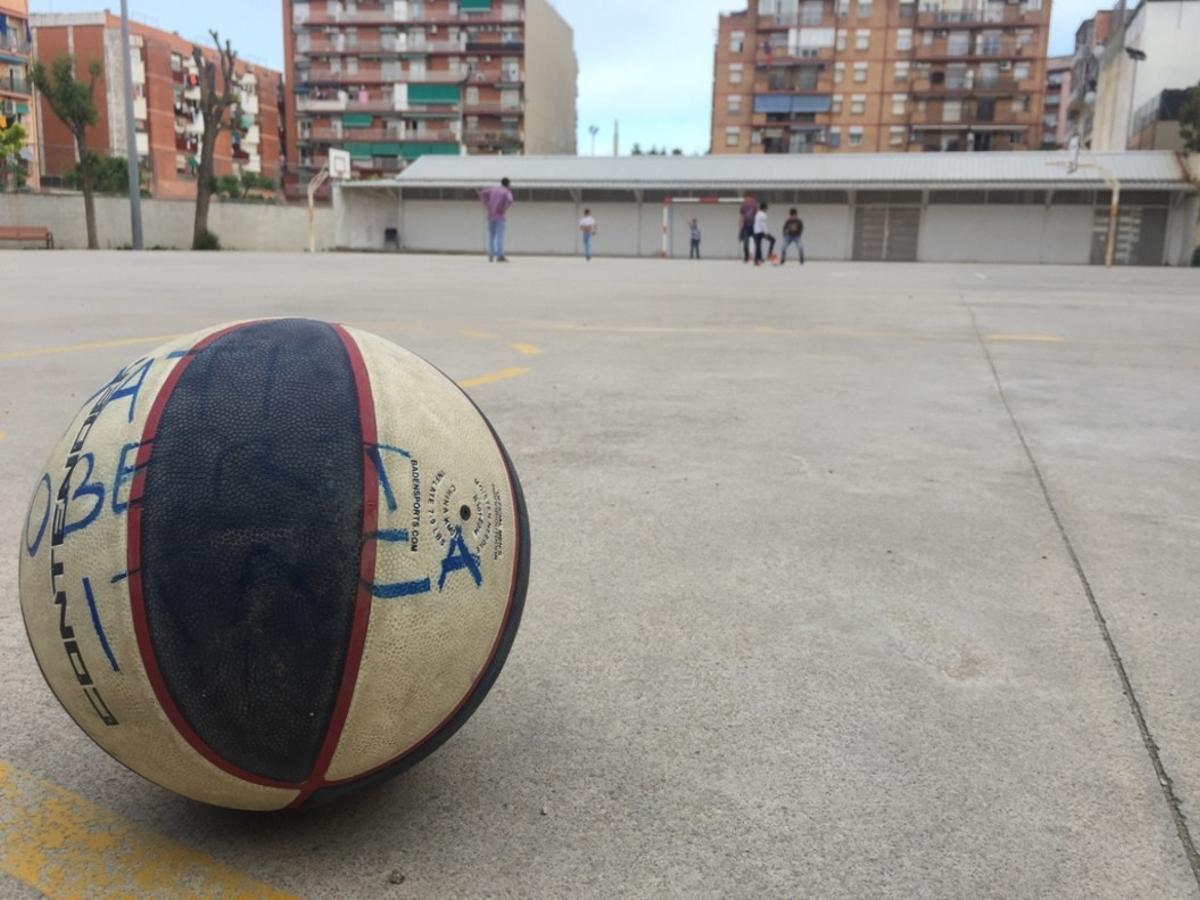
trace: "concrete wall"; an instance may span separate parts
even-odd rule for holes
[[[526,82],[525,153],[529,155],[560,154],[574,155],[576,151],[577,131],[577,98],[578,64],[574,49],[573,31],[547,0],[527,0],[525,36],[526,48],[524,61]]]
[[[935,204],[927,207],[922,223],[918,255],[923,262],[973,262],[1087,264],[1090,259],[1093,218],[1092,206],[993,205],[982,208],[976,206]]]
[[[1095,212],[1091,204],[1044,205],[1040,204],[985,205],[929,204],[923,209],[917,257],[924,262],[1089,264]],[[338,190],[335,246],[352,250],[383,250],[385,229],[399,230],[401,249],[412,252],[484,253],[486,227],[481,205],[467,200],[400,199],[397,190]],[[591,209],[599,226],[594,250],[597,256],[654,257],[661,253],[662,202],[589,201],[584,191],[579,202],[519,202],[509,214],[508,250],[514,254],[565,255],[582,253],[577,224],[585,206]],[[674,204],[670,216],[670,245],[673,258],[686,258],[689,251],[688,221],[697,217],[703,234],[702,254],[705,259],[733,259],[741,256],[736,204]],[[853,255],[854,207],[845,204],[799,205],[798,210],[805,223],[806,256],[812,260],[850,260]],[[1176,199],[1171,208],[1163,261],[1170,265],[1190,264],[1200,198],[1190,194]],[[791,203],[772,203],[770,231],[779,237]]]
[[[209,228],[219,236],[225,249],[264,251],[302,251],[308,244],[308,213],[303,207],[215,202],[210,211]],[[58,249],[79,249],[87,247],[83,197],[76,194],[48,195],[0,194],[0,225],[44,226],[52,230]],[[191,202],[142,199],[142,210],[146,247],[159,246],[175,249],[185,249],[191,246],[194,206]],[[98,229],[101,247],[111,249],[122,247],[130,242],[129,200],[124,197],[98,197],[96,201]],[[320,207],[317,211],[318,247],[329,250],[333,243],[333,210]]]

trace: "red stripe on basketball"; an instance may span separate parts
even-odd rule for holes
[[[323,786],[350,784],[377,773],[395,765],[420,750],[422,746],[439,734],[446,726],[471,699],[491,667],[508,628],[519,583],[521,552],[521,529],[520,511],[516,500],[517,492],[512,471],[506,463],[504,467],[512,499],[514,531],[513,548],[513,568],[509,595],[504,615],[496,637],[485,661],[470,688],[451,711],[437,726],[399,755],[381,764],[347,779],[327,782]],[[491,435],[496,444],[497,453],[504,458],[499,438],[494,429],[487,423]],[[461,391],[481,419],[487,421],[469,395]],[[299,806],[311,792],[307,791],[293,803],[293,807]]]
[[[238,778],[257,785],[296,790],[300,785],[267,778],[242,769],[226,760],[209,747],[186,720],[176,705],[164,680],[151,640],[141,577],[142,509],[147,468],[151,461],[154,442],[165,409],[172,393],[196,355],[229,334],[258,322],[245,322],[223,329],[204,338],[179,360],[156,396],[143,430],[141,445],[137,454],[128,510],[127,543],[128,587],[134,628],[142,663],[160,706],[174,727],[193,749],[218,768]]]
[[[377,422],[370,378],[361,351],[353,337],[341,325],[332,325],[346,350],[356,387],[363,448],[363,515],[359,578],[354,613],[341,682],[334,708],[322,747],[314,766],[299,795],[290,806],[297,807],[316,791],[327,784],[324,777],[338,746],[351,705],[364,650],[369,623],[377,553],[378,507],[378,477],[370,451],[378,442]]]

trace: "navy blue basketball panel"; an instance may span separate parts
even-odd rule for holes
[[[150,641],[166,687],[184,719],[211,750],[233,765],[264,778],[299,783],[310,775],[333,711],[345,661],[358,586],[363,510],[363,447],[355,380],[345,348],[331,326],[303,319],[257,323],[228,333],[195,354],[164,405],[145,477],[141,530],[141,578]]]

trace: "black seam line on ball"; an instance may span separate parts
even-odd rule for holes
[[[292,319],[255,323],[224,336],[194,356],[165,403],[146,480],[142,516],[142,578],[151,643],[167,689],[183,718],[212,752],[240,770],[296,786],[308,778],[328,728],[344,666],[358,580],[363,504],[362,432],[353,374],[337,331],[324,323]]]

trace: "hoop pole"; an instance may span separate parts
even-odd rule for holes
[[[329,168],[326,164],[310,182],[307,190],[308,202],[309,246],[309,254],[316,255],[315,201],[316,193],[329,177],[330,173]]]
[[[670,211],[672,200],[670,197],[665,197],[663,205],[662,232],[662,259],[669,259],[669,237]]]

